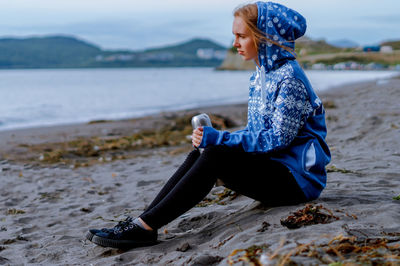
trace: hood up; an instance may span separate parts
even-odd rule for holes
[[[296,60],[294,51],[295,45],[294,41],[304,35],[307,27],[305,18],[297,12],[280,4],[269,2],[259,2],[256,2],[258,10],[258,16],[257,25],[258,29],[262,31],[268,39],[272,40],[276,43],[268,42],[259,44],[258,51],[258,60],[260,67],[257,66],[256,79],[260,84],[263,101],[266,101],[266,73],[279,68],[290,60]],[[302,70],[297,72],[296,77],[303,82],[306,87],[311,102],[314,109],[321,107],[321,101],[315,93],[311,85]],[[284,49],[278,45],[287,47],[289,49]]]
[[[300,37],[303,36],[306,30],[306,21],[304,17],[297,12],[284,6],[283,5],[271,2],[257,2],[258,14],[257,26],[259,30],[265,33],[266,37],[281,45],[289,48],[289,51],[284,49],[273,43],[269,42],[265,43],[261,43],[259,47],[258,58],[261,68],[264,67],[264,71],[268,72],[280,66],[290,59],[295,59],[294,48],[294,41]]]

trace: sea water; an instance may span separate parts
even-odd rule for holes
[[[86,122],[94,120],[104,120],[133,118],[164,111],[177,110],[205,106],[247,102],[250,71],[217,71],[212,68],[127,68],[123,69],[47,69],[25,70],[0,70],[0,130]],[[314,89],[318,92],[347,83],[387,78],[398,73],[391,71],[306,71]]]

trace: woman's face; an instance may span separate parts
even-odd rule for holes
[[[239,16],[235,16],[234,19],[233,24],[232,31],[235,37],[233,44],[234,47],[237,48],[238,53],[241,55],[244,60],[256,60],[257,62],[258,57],[257,50],[255,46],[254,39],[253,35],[246,25],[243,19]]]

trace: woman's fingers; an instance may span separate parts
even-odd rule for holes
[[[193,146],[197,147],[201,144],[203,133],[203,129],[204,128],[200,127],[193,130],[192,137],[192,142]]]
[[[193,138],[192,143],[195,147],[198,147],[201,143],[201,141],[196,139],[194,139]]]
[[[192,140],[193,145],[197,147],[198,146],[200,145],[201,141],[202,138],[197,137],[193,137]]]
[[[196,137],[201,138],[203,134],[203,129],[201,128],[197,128],[194,130],[193,131],[192,137]]]

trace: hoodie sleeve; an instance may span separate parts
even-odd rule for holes
[[[289,145],[297,135],[309,115],[313,111],[304,84],[300,81],[294,78],[290,78],[282,81],[278,87],[278,94],[273,104],[273,109],[268,116],[264,116],[264,128],[257,131],[250,131],[247,126],[244,130],[237,131],[231,133],[227,131],[218,131],[211,127],[204,127],[203,138],[200,147],[203,148],[209,145],[220,145],[235,146],[242,145],[245,152],[259,152],[264,153],[283,148]]]

